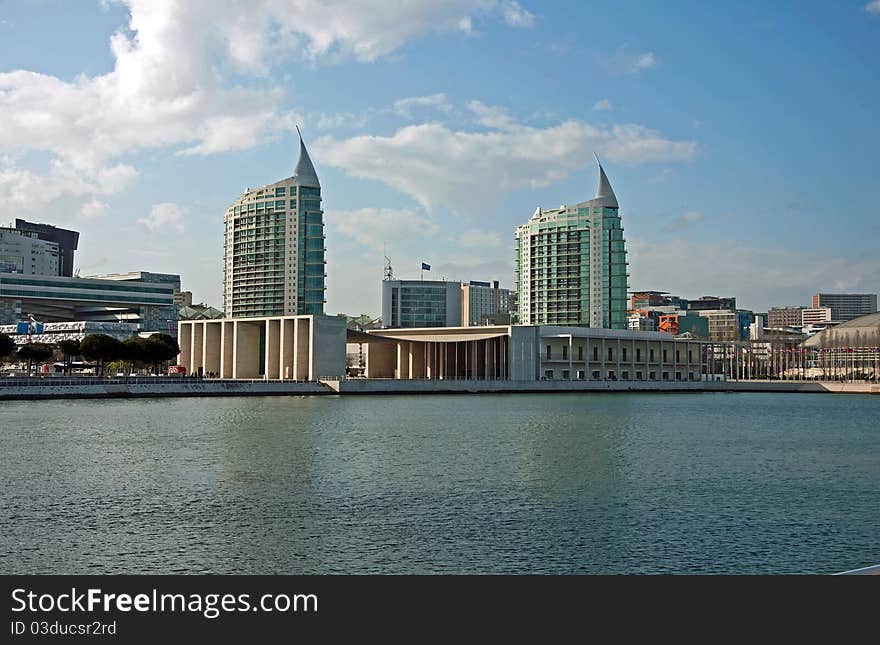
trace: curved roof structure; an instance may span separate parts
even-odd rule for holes
[[[596,195],[594,199],[599,200],[603,200],[603,205],[615,208],[619,207],[617,199],[605,172],[597,155],[594,153],[598,166],[599,174]]]
[[[297,181],[298,185],[320,188],[320,184],[317,175],[316,171],[305,146],[298,125],[297,130],[300,145],[299,156],[294,172],[293,176]]]
[[[856,318],[833,327],[828,328],[804,341],[803,346],[808,347],[821,347],[830,345],[839,346],[851,346],[855,344],[871,346],[880,345],[880,313],[873,313]]]

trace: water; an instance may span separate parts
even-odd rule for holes
[[[526,395],[294,397],[18,402],[0,402],[0,572],[5,573],[551,573],[750,573],[831,572],[880,563],[880,397],[792,394]]]

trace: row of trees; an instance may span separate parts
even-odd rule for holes
[[[10,337],[0,333],[0,360],[18,360],[28,363],[28,374],[32,366],[52,359],[57,351],[63,358],[66,368],[66,373],[70,373],[73,360],[78,357],[98,363],[102,375],[106,365],[116,362],[132,371],[138,366],[149,366],[155,371],[163,364],[175,358],[179,353],[179,346],[174,338],[166,334],[155,334],[146,338],[137,336],[121,341],[104,334],[96,334],[87,336],[80,341],[72,340],[63,340],[56,345],[44,343],[28,343],[17,348]]]

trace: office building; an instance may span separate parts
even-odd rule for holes
[[[462,283],[462,315],[461,326],[485,325],[490,320],[506,315],[509,324],[511,315],[515,314],[516,296],[514,291],[500,288],[498,281],[490,282],[471,281],[467,283]]]
[[[866,315],[877,312],[877,294],[845,294],[815,293],[812,299],[812,305],[813,309],[825,307],[831,308],[831,317],[833,321],[845,322]]]
[[[736,311],[736,297],[731,297],[703,296],[695,300],[687,300],[685,308],[689,311],[721,310],[732,311]]]
[[[174,284],[158,282],[128,281],[50,276],[37,276],[3,273],[0,277],[0,324],[14,324],[32,314],[36,320],[43,322],[70,322],[77,321],[134,323],[140,331],[160,331],[172,335],[176,334],[177,308],[173,306]]]
[[[17,325],[0,325],[0,333],[4,333],[12,338],[16,345],[31,343],[57,344],[65,340],[71,340],[80,341],[89,335],[101,334],[110,336],[118,340],[122,341],[137,335],[139,331],[136,323],[80,321],[72,322],[43,323],[43,332],[39,334],[18,334]]]
[[[323,314],[325,299],[325,260],[324,231],[321,188],[315,169],[300,135],[298,160],[292,177],[254,189],[248,189],[225,213],[224,271],[224,311],[232,318],[285,315]]]
[[[462,320],[462,283],[457,281],[433,281],[388,279],[382,281],[382,318],[384,326],[388,328],[458,327]]]
[[[21,219],[15,219],[15,230],[36,234],[39,239],[57,244],[58,248],[59,258],[57,273],[53,274],[64,277],[72,277],[74,273],[74,254],[78,246],[79,232],[60,228],[48,224],[34,223]]]
[[[600,163],[596,196],[591,200],[574,205],[544,210],[537,208],[529,222],[516,228],[516,275],[519,321],[523,325],[545,324],[572,325],[625,330],[627,326],[627,300],[628,279],[625,243],[617,198]]]
[[[771,307],[767,313],[767,327],[771,328],[780,329],[788,327],[795,327],[800,328],[803,324],[803,314],[804,308],[795,306],[793,307]]]
[[[120,311],[116,312],[117,320],[124,321],[137,321],[143,331],[159,331],[174,336],[176,332],[180,306],[176,303],[181,300],[181,280],[179,274],[170,274],[139,271],[88,276],[92,279],[168,285],[172,288],[172,304],[161,307],[154,306],[137,308],[137,311]],[[93,312],[84,307],[81,311],[88,319],[94,319],[95,312],[107,314],[104,308],[96,307]]]
[[[36,232],[24,231],[7,227],[0,227],[0,273],[13,273],[27,275],[44,275],[55,276],[59,275],[60,259],[59,243],[40,239]]]
[[[824,325],[833,321],[831,307],[820,307],[818,308],[804,308],[802,311],[802,326],[807,327],[815,325]]]

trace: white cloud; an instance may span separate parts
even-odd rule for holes
[[[429,32],[457,29],[461,20],[498,9],[497,0],[409,0],[400,4],[379,0],[259,0],[218,2],[214,0],[115,0],[130,11],[128,30],[120,29],[109,40],[115,62],[111,72],[95,76],[82,75],[70,81],[25,69],[0,73],[0,153],[38,152],[48,155],[51,163],[64,166],[66,192],[50,189],[57,197],[73,195],[88,199],[106,193],[97,176],[120,166],[117,160],[144,149],[171,148],[184,155],[206,155],[253,147],[294,126],[295,116],[284,110],[285,90],[271,82],[248,86],[242,79],[254,74],[268,79],[272,64],[289,55],[310,60],[352,58],[366,63],[391,53],[406,43]],[[46,187],[56,178],[55,170],[43,175],[19,168],[3,168],[0,191],[21,195],[33,181]]]
[[[864,8],[868,12],[876,15],[880,15],[880,0],[873,0],[867,3]]]
[[[108,204],[97,199],[93,198],[80,207],[79,213],[82,218],[87,220],[99,218],[106,214],[106,213],[109,208]]]
[[[403,118],[409,119],[413,118],[412,113],[413,108],[433,108],[445,112],[450,111],[452,106],[447,102],[446,94],[442,93],[438,93],[430,95],[415,97],[409,97],[397,100],[393,105],[393,111]]]
[[[363,127],[367,122],[369,118],[368,114],[357,114],[347,112],[343,113],[327,114],[323,113],[319,115],[317,125],[320,130],[329,130],[343,128],[357,129]]]
[[[694,211],[688,211],[675,217],[663,227],[665,231],[670,232],[678,231],[691,226],[700,222],[704,219],[704,215],[700,212]]]
[[[359,136],[346,139],[324,137],[314,142],[315,155],[323,163],[343,169],[352,176],[377,180],[413,197],[427,209],[443,204],[458,213],[491,205],[507,192],[523,188],[546,186],[590,165],[594,150],[609,161],[630,164],[691,159],[698,153],[695,142],[668,140],[658,133],[639,125],[623,124],[605,127],[574,120],[543,128],[519,124],[514,128],[512,119],[502,118],[503,112],[488,109],[477,102],[468,106],[478,112],[483,108],[481,122],[491,128],[480,132],[455,131],[440,123],[427,123],[403,127],[390,136]]]
[[[412,210],[406,209],[376,208],[362,208],[353,210],[328,210],[325,214],[325,221],[328,229],[356,241],[361,245],[377,251],[387,250],[398,244],[404,245],[413,238],[432,235],[437,232],[438,227],[423,215]]]
[[[631,272],[630,285],[633,289],[646,288],[660,288],[685,297],[693,297],[710,293],[736,296],[738,306],[759,311],[783,303],[808,304],[810,295],[823,288],[875,292],[880,279],[880,259],[876,255],[857,257],[830,256],[819,252],[790,250],[749,246],[741,242],[713,243],[680,239],[664,242],[632,238],[628,243],[628,257]],[[694,269],[682,272],[680,262],[670,262],[670,258],[687,258],[687,264]]]
[[[603,99],[596,102],[593,106],[593,110],[598,111],[609,111],[613,109],[613,106],[610,100],[606,99]]]
[[[502,10],[505,22],[510,26],[514,27],[529,28],[533,26],[535,19],[534,15],[522,7],[514,0],[506,0],[503,4]]]
[[[153,205],[148,216],[138,219],[137,223],[144,226],[151,232],[164,232],[172,230],[181,234],[184,230],[184,225],[183,221],[188,210],[174,203],[167,202]]]
[[[492,129],[507,130],[511,130],[519,126],[517,123],[505,108],[498,106],[488,106],[479,101],[471,101],[467,103],[467,108],[477,116],[477,123]]]
[[[645,70],[657,67],[660,63],[659,59],[654,52],[649,51],[645,52],[634,51],[627,43],[619,47],[615,53],[606,60],[606,64],[609,70],[615,73],[624,74],[635,74]]]

